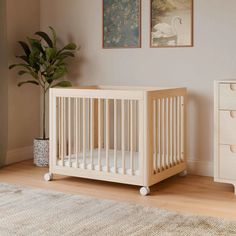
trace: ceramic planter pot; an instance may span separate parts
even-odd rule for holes
[[[38,139],[34,139],[34,164],[39,167],[47,167],[49,163],[49,140]]]

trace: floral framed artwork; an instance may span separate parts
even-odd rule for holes
[[[151,47],[193,47],[193,0],[151,0],[151,30],[150,41]]]
[[[141,48],[141,0],[103,0],[103,48]]]

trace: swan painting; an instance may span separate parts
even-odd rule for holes
[[[182,24],[182,18],[178,16],[174,16],[172,19],[171,24],[172,25],[170,25],[166,23],[159,23],[157,24],[153,27],[155,31],[152,34],[153,41],[160,45],[164,44],[173,45],[177,45],[178,38],[178,34],[176,26],[177,23]]]
[[[152,0],[151,3],[151,47],[163,47],[188,46],[192,46],[192,18],[193,4],[193,0]]]

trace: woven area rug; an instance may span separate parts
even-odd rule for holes
[[[232,222],[220,219],[182,214],[158,209],[106,200],[99,200],[93,198],[48,191],[39,189],[34,189],[4,184],[0,184],[0,235],[3,236],[21,236],[33,235],[38,236],[61,236],[65,235],[72,236],[84,236],[97,235],[95,236],[135,235],[150,236],[155,235],[168,236],[166,235],[180,236],[184,235],[189,236],[207,236],[216,235],[225,236],[236,235],[236,222]]]

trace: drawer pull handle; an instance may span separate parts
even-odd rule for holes
[[[230,111],[230,117],[232,118],[236,118],[236,111]]]
[[[234,145],[230,145],[230,150],[232,153],[236,153],[236,146]]]
[[[236,84],[230,84],[230,90],[235,91],[236,91]]]

